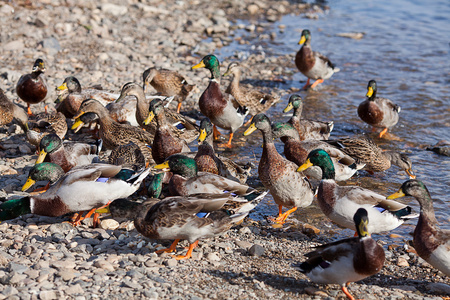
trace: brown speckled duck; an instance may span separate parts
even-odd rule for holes
[[[310,46],[311,34],[309,30],[306,29],[302,31],[301,38],[298,44],[304,44],[301,48],[297,53],[295,59],[295,63],[300,72],[305,75],[308,79],[306,85],[301,89],[306,89],[309,85],[311,79],[316,80],[311,86],[311,88],[315,88],[319,84],[323,82],[326,79],[330,78],[334,73],[339,72],[339,68],[335,67],[327,57],[323,55],[318,52],[313,51]]]
[[[394,104],[391,100],[385,98],[377,97],[377,84],[375,80],[370,80],[367,87],[367,99],[361,103],[358,107],[358,115],[363,121],[372,126],[377,127],[384,128],[379,135],[380,138],[387,132],[389,128],[397,124],[399,117],[399,113],[401,109],[398,105]]]
[[[234,102],[227,98],[225,98],[220,89],[220,71],[219,62],[216,56],[212,55],[207,55],[202,59],[200,63],[192,67],[192,69],[203,68],[210,70],[211,76],[210,81],[208,86],[199,99],[199,106],[202,114],[209,118],[214,125],[214,137],[216,140],[219,134],[216,126],[230,131],[230,136],[227,144],[219,145],[230,148],[233,147],[231,143],[235,131],[242,126],[243,122],[248,111],[248,109],[239,105],[236,101]]]
[[[289,215],[300,207],[308,207],[312,202],[314,194],[309,183],[303,174],[296,172],[297,168],[296,164],[282,157],[277,151],[274,142],[273,135],[269,118],[263,114],[258,114],[253,117],[250,127],[245,131],[244,135],[248,135],[258,129],[263,133],[263,150],[258,168],[259,177],[264,186],[269,190],[273,198],[279,209],[279,213],[277,218],[273,219],[274,223],[283,224]],[[290,208],[289,210],[283,213],[282,210],[283,206]]]
[[[18,121],[20,126],[25,130],[26,128],[26,124],[28,120],[28,116],[24,110],[20,107],[9,100],[2,89],[0,89],[0,125],[6,125],[11,123],[15,119]]]
[[[21,76],[16,86],[16,91],[19,98],[26,102],[28,107],[28,114],[32,115],[30,104],[35,104],[39,103],[44,100],[47,95],[47,86],[46,81],[43,74],[46,71],[44,61],[41,59],[37,59],[34,64],[31,73],[27,74]]]
[[[26,136],[29,143],[35,146],[39,147],[40,142],[43,137],[48,134],[53,133],[57,134],[62,140],[66,134],[68,129],[65,116],[61,112],[53,113],[49,113],[43,112],[29,118],[27,125]]]
[[[186,79],[181,75],[178,72],[162,68],[158,69],[155,66],[144,71],[143,75],[144,89],[144,93],[149,83],[160,95],[168,97],[175,96],[174,100],[178,101],[177,108],[177,113],[179,113],[183,102],[195,86],[187,83]]]

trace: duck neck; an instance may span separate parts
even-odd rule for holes
[[[301,118],[303,106],[301,103],[297,108],[294,108],[293,118],[294,117],[295,117],[299,119]]]
[[[44,73],[40,70],[37,70],[31,73],[31,77],[36,80],[39,76],[40,75]]]
[[[161,128],[167,125],[165,113],[166,112],[162,111],[160,113],[155,116],[156,121],[158,128]]]
[[[423,191],[420,196],[419,202],[421,207],[420,217],[421,219],[425,219],[431,222],[432,223],[437,223],[437,220],[435,216],[435,213],[432,200],[429,193],[425,191]]]
[[[208,70],[210,70],[211,76],[210,80],[216,80],[219,84],[220,82],[221,77],[220,72],[220,67],[218,66],[213,66]]]
[[[133,90],[130,94],[130,95],[135,96],[137,100],[136,105],[136,113],[138,121],[141,123],[144,121],[148,114],[149,108],[149,103],[150,102],[146,101],[145,95],[143,89],[139,88],[133,89]]]
[[[334,166],[330,158],[329,160],[324,161],[322,165],[320,165],[320,167],[322,171],[322,180],[329,179],[335,180],[335,171]]]

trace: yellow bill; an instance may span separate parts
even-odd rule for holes
[[[73,119],[77,119],[85,113],[84,111],[80,111],[77,115],[73,117]]]
[[[254,132],[256,129],[257,131],[257,128],[255,124],[253,123],[245,130],[244,135],[245,136],[247,136]]]
[[[42,163],[44,160],[47,154],[47,153],[43,148],[39,153],[39,155],[35,163],[36,164]]]
[[[154,119],[155,115],[153,112],[154,111],[150,111],[148,116],[143,122],[144,125],[147,125]]]
[[[23,186],[21,190],[24,191],[28,190],[28,189],[34,185],[36,181],[30,178],[28,178],[26,182]]]
[[[78,117],[78,120],[77,118],[71,128],[73,130],[76,132],[78,132],[84,124],[83,120],[82,122]]]
[[[67,84],[65,81],[64,83],[56,88],[59,90],[67,90],[68,89]]]
[[[169,166],[169,161],[165,161],[164,163],[156,165],[152,168],[156,169],[170,169]]]
[[[307,161],[297,169],[297,172],[301,172],[309,168],[310,167],[314,165],[310,162],[310,159],[307,159]]]
[[[372,87],[368,87],[368,91],[367,92],[366,97],[370,97],[368,98],[372,97],[373,93],[373,88]]]
[[[307,38],[303,35],[302,35],[300,40],[298,44],[300,44],[300,45],[304,43],[305,43],[306,39]]]
[[[387,197],[387,199],[395,199],[406,196],[403,192],[404,191],[400,190],[399,191]]]
[[[196,65],[193,66],[192,69],[205,68],[206,66],[203,61],[203,59],[201,62]]]
[[[293,109],[293,104],[291,103],[289,103],[283,111],[285,113],[286,113]]]
[[[95,210],[95,213],[103,214],[108,213],[110,213],[109,204],[108,206],[101,208]]]
[[[202,129],[200,132],[200,137],[199,135],[198,142],[199,144],[203,142],[205,140],[207,136],[206,129]]]

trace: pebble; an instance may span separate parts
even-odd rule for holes
[[[266,250],[260,245],[255,244],[249,248],[248,251],[250,255],[255,256],[262,256]]]
[[[119,223],[115,220],[113,219],[105,219],[101,221],[100,226],[102,229],[107,230],[114,230],[118,228],[119,227]]]
[[[113,272],[115,269],[111,263],[105,260],[99,259],[94,262],[94,266],[98,268],[100,268],[110,272]]]

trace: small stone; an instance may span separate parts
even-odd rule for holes
[[[18,290],[15,287],[7,285],[1,293],[1,295],[5,297],[6,298],[16,294],[18,294]]]
[[[24,255],[27,256],[31,254],[33,249],[32,248],[31,246],[23,246],[22,249],[21,249]]]
[[[172,259],[168,259],[165,263],[168,267],[173,267],[177,265],[178,264],[178,260],[174,259],[176,258],[170,258]]]
[[[397,266],[404,267],[409,267],[409,263],[407,261],[404,257],[398,257],[397,262]]]
[[[29,268],[28,266],[20,264],[14,262],[10,262],[9,269],[10,267],[10,270],[18,273],[21,274],[28,270]]]
[[[239,229],[239,233],[242,234],[251,234],[251,229],[247,227],[243,227]]]
[[[58,272],[58,276],[60,276],[64,281],[68,281],[74,278],[75,276],[75,271],[74,273],[73,269],[65,268],[63,269],[62,269]]]
[[[105,219],[101,221],[100,227],[105,230],[114,230],[118,228],[120,224],[116,220],[112,219]]]
[[[128,12],[128,8],[125,6],[108,3],[103,3],[101,6],[101,10],[106,13],[110,14],[114,16],[119,16],[124,15]]]
[[[133,282],[131,281],[126,280],[122,282],[123,286],[128,287],[133,289],[138,290],[142,289],[142,286],[136,282]]]
[[[23,49],[24,49],[24,42],[21,40],[15,40],[17,41],[12,41],[2,46],[3,50],[10,51],[19,51]]]
[[[115,270],[112,264],[105,260],[103,260],[99,259],[94,262],[94,266],[98,268],[100,268],[110,272],[113,272]]]
[[[64,292],[68,295],[79,294],[83,294],[84,292],[84,291],[80,284],[76,284],[64,289]]]
[[[450,295],[450,285],[448,285],[444,283],[431,283],[427,285],[427,289],[432,293],[435,293],[445,295]]]
[[[206,259],[211,262],[216,261],[220,261],[220,257],[216,254],[218,253],[213,252],[212,253],[208,253]]]
[[[47,290],[45,291],[41,291],[39,294],[39,298],[42,300],[49,300],[58,299],[56,292],[51,290]]]
[[[32,153],[32,151],[29,146],[25,144],[21,144],[20,146],[19,144],[19,152],[23,154],[28,154]]]
[[[264,254],[265,250],[262,246],[255,244],[253,246],[252,245],[248,251],[250,255],[255,256],[260,256]]]
[[[50,264],[51,267],[58,269],[63,269],[68,268],[73,269],[77,266],[76,265],[75,261],[68,260],[65,260],[61,261],[55,261]]]
[[[248,11],[250,15],[254,15],[258,13],[259,9],[259,6],[255,4],[249,4],[251,5],[247,6],[247,11]]]
[[[249,249],[252,245],[252,244],[246,241],[242,241],[239,240],[235,241],[235,244],[241,248],[244,249],[248,250],[246,249]]]

